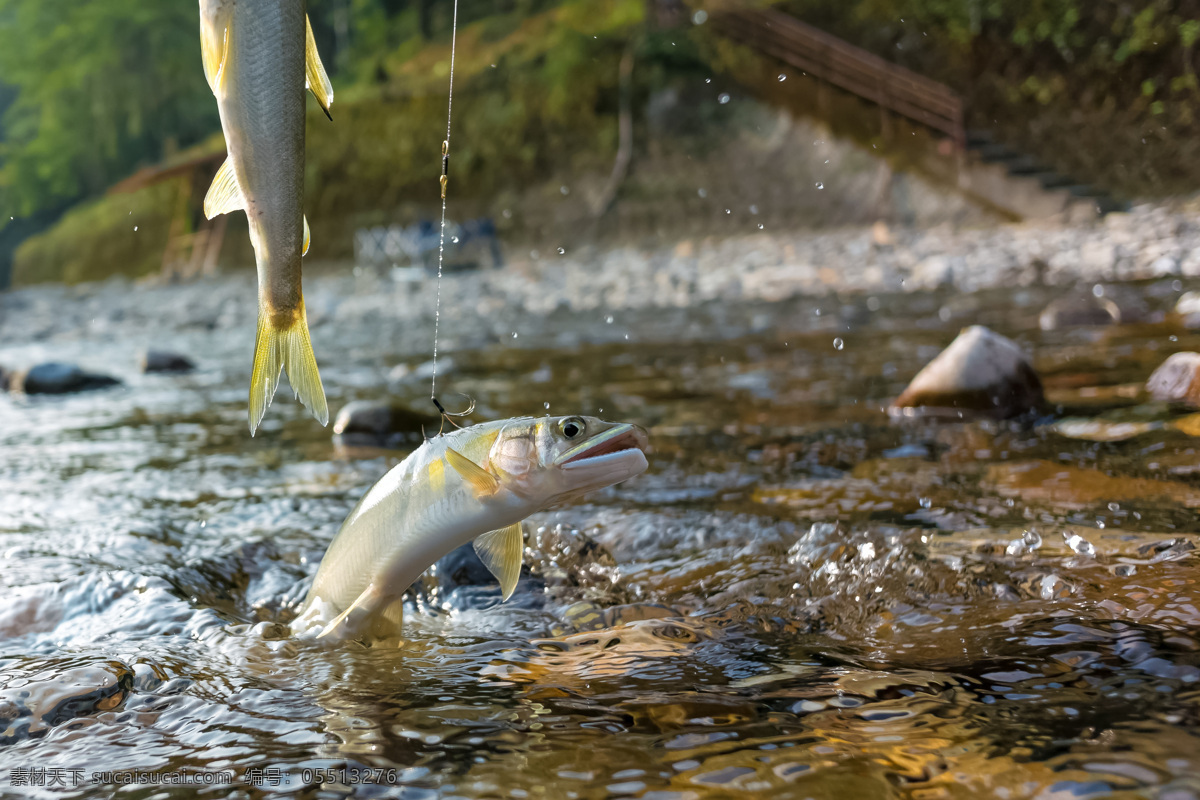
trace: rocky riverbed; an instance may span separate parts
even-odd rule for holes
[[[507,604],[486,571],[462,557],[439,565],[411,591],[404,645],[395,651],[314,647],[288,639],[285,628],[339,524],[365,490],[420,441],[387,434],[393,425],[419,425],[429,410],[434,284],[409,272],[312,272],[306,283],[313,339],[333,410],[357,400],[388,409],[343,432],[383,438],[366,446],[317,425],[282,387],[257,436],[248,437],[245,408],[256,300],[249,272],[191,284],[45,286],[0,295],[0,365],[16,373],[57,361],[121,383],[68,395],[0,393],[0,776],[4,790],[39,797],[94,796],[132,772],[229,774],[232,785],[144,788],[144,796],[229,796],[231,792],[414,797],[885,797],[1199,797],[1200,577],[1200,427],[1179,358],[1147,391],[1147,379],[1172,355],[1200,350],[1200,333],[1188,328],[1192,226],[1185,213],[1146,210],[1108,274],[1055,258],[1119,231],[1115,218],[1093,227],[910,233],[858,230],[810,238],[769,234],[667,248],[513,258],[505,271],[448,275],[443,284],[438,394],[454,409],[475,401],[475,419],[573,411],[642,423],[655,447],[645,476],[529,521],[523,579]],[[961,352],[1001,352],[1016,379],[1039,378],[1012,417],[888,414],[888,405],[966,329],[942,364],[958,365]],[[940,287],[916,292],[918,265],[930,258],[963,258]],[[193,371],[143,371],[147,348],[187,355]],[[1123,262],[1150,269],[1140,281],[1115,282]],[[991,247],[1015,265],[1008,272],[982,268]],[[1173,250],[1146,260],[1156,224]],[[1011,390],[974,375],[961,387]]]

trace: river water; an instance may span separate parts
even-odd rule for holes
[[[197,786],[124,785],[119,797],[255,796],[453,798],[967,798],[1200,798],[1200,486],[1200,426],[1182,412],[1147,403],[1139,385],[1171,351],[1200,349],[1200,337],[1162,315],[1184,287],[1169,280],[1130,287],[1147,309],[1143,324],[1039,332],[1036,313],[1062,290],[1032,288],[965,295],[851,295],[665,309],[554,309],[536,316],[448,288],[439,392],[448,406],[474,398],[477,419],[580,412],[645,425],[654,448],[647,475],[527,522],[527,573],[509,603],[471,570],[442,569],[414,588],[401,649],[329,648],[288,640],[284,628],[337,527],[361,494],[407,452],[336,443],[282,388],[255,439],[245,429],[245,397],[253,332],[253,287],[244,276],[181,287],[140,288],[121,283],[0,295],[0,365],[12,368],[57,359],[118,376],[124,387],[65,397],[0,396],[0,795],[59,796],[106,794],[121,782],[192,778]],[[333,409],[352,399],[397,398],[420,408],[427,402],[430,319],[404,287],[370,277],[329,276],[308,281],[314,342]],[[891,424],[882,408],[965,324],[987,323],[1032,351],[1052,407],[1046,415],[1017,421]],[[183,376],[140,375],[134,358],[148,344],[191,354],[201,369]]]

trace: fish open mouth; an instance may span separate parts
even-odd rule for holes
[[[568,452],[560,463],[564,468],[579,465],[585,461],[592,462],[593,459],[636,451],[642,454],[648,444],[648,437],[642,429],[632,424],[624,424],[594,438],[577,449]]]

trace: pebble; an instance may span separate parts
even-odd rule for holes
[[[1200,407],[1200,353],[1192,352],[1180,352],[1170,356],[1152,373],[1146,384],[1146,390],[1156,400],[1186,404],[1195,407]]]
[[[141,357],[140,364],[142,371],[146,373],[185,373],[194,371],[195,363],[185,355],[168,351],[148,350]]]

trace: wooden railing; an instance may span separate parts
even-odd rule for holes
[[[721,33],[813,76],[948,136],[961,152],[965,145],[962,99],[948,87],[881,58],[772,8],[726,8],[712,13],[712,22]]]

